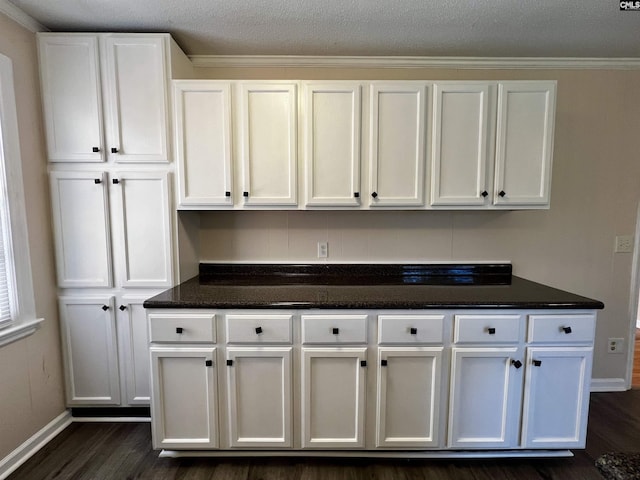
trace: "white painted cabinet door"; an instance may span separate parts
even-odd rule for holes
[[[452,348],[452,375],[449,408],[448,446],[459,448],[512,448],[517,446],[517,437],[520,415],[523,362],[520,348],[511,347],[507,348]]]
[[[63,296],[59,298],[65,379],[67,405],[99,404],[114,405],[120,404],[120,396],[116,329],[113,297],[108,295],[94,295],[90,296]]]
[[[502,82],[498,84],[497,128],[496,145],[496,165],[494,195],[494,204],[506,206],[519,205],[544,206],[549,204],[555,109],[556,82],[552,81],[538,82]]]
[[[121,363],[122,381],[124,388],[123,403],[131,405],[148,405],[150,401],[150,392],[151,386],[149,360],[149,340],[146,313],[142,303],[151,295],[122,295],[118,300],[116,309],[120,358]]]
[[[181,206],[233,206],[232,178],[231,83],[206,80],[174,80],[174,115],[176,135],[176,151],[178,166],[179,202]]]
[[[526,448],[581,448],[585,446],[592,358],[592,347],[571,347],[559,348],[529,347],[527,351],[527,365],[523,414],[522,446]]]
[[[292,347],[267,347],[241,348],[227,347],[228,408],[230,446],[238,448],[247,447],[287,448],[292,447],[292,393],[291,386],[292,372],[291,357]]]
[[[106,145],[109,158],[117,162],[169,162],[168,133],[168,78],[167,55],[165,49],[165,40],[162,36],[144,35],[128,35],[113,34],[101,37],[102,65],[107,133]]]
[[[361,130],[361,83],[318,83],[308,82],[303,85],[305,104],[304,128],[305,132],[305,164],[306,206],[358,206],[360,194],[360,152]]]
[[[101,84],[97,36],[91,35],[58,35],[38,34],[40,68],[48,158],[51,162],[99,162],[104,161]]]
[[[103,172],[69,171],[51,171],[50,178],[53,221],[56,252],[57,278],[59,287],[77,288],[88,287],[112,287],[112,279],[109,231],[110,227],[108,211],[107,191],[105,187],[105,176]]]
[[[365,396],[366,382],[366,347],[358,348],[343,347],[345,348],[302,348],[302,448],[318,448],[335,449],[364,447]]]
[[[123,171],[112,173],[110,184],[112,195],[112,226],[114,233],[114,255],[116,259],[119,284],[124,287],[168,287],[172,285],[172,260],[170,198],[168,176],[167,172],[136,172]]]
[[[150,347],[151,359],[152,389],[152,435],[154,448],[181,449],[205,449],[218,448],[219,444],[216,357],[216,349],[212,347],[155,347]]]
[[[415,84],[404,82],[395,84],[376,84],[371,85],[370,136],[370,206],[424,206],[425,133],[426,84]]]
[[[377,419],[376,447],[440,447],[439,429],[440,425],[440,406],[443,347],[396,347],[394,348],[379,348],[379,359],[377,383],[378,402],[376,415]]]
[[[240,104],[240,129],[239,133],[243,174],[243,197],[245,205],[289,206],[297,204],[297,83],[259,83],[247,82],[239,84]]]
[[[487,189],[487,155],[489,128],[489,83],[436,83],[434,87],[433,130],[432,145],[431,204],[438,206],[475,205],[482,206],[486,204],[489,193]]]

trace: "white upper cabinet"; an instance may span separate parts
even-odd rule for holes
[[[426,87],[424,83],[399,82],[387,84],[371,84],[370,141],[370,206],[416,207],[424,205],[425,127]]]
[[[487,154],[489,135],[489,100],[490,86],[486,83],[436,83],[434,89],[431,194],[431,205],[484,205],[489,194],[487,190]]]
[[[99,162],[107,160],[119,162],[168,162],[168,97],[167,86],[169,69],[167,65],[169,39],[167,35],[123,34],[103,34],[89,35],[45,33],[38,36],[43,98],[49,160],[53,162]]]
[[[232,188],[232,168],[231,91],[231,84],[228,82],[179,80],[174,82],[174,103],[176,140],[176,156],[178,163],[178,179],[179,201],[180,206],[233,205]]]
[[[239,85],[240,107],[239,114],[241,119],[239,135],[241,150],[242,172],[242,193],[245,205],[282,206],[295,206],[297,202],[297,83],[278,82],[264,83],[246,82]]]
[[[304,147],[306,197],[305,206],[359,206],[360,188],[361,96],[361,83],[320,83],[308,82],[303,85],[304,104],[305,108],[304,121],[305,142]]]
[[[537,81],[535,82],[502,82],[498,84],[498,113],[496,143],[496,162],[494,200],[495,205],[514,206],[548,206],[549,202],[555,109],[556,81]]]

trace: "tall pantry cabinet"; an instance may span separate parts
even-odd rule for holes
[[[144,405],[150,402],[150,387],[146,319],[142,304],[145,299],[173,285],[178,276],[174,262],[176,226],[172,205],[171,180],[173,169],[170,140],[170,104],[169,87],[171,79],[191,75],[190,62],[168,34],[74,34],[38,33],[38,41],[53,220],[67,403],[72,406],[121,405]]]

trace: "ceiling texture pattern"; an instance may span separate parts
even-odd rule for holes
[[[287,55],[533,57],[640,58],[640,11],[622,11],[618,0],[584,0],[580,2],[562,0],[333,0],[8,0],[52,31],[93,31],[170,32],[188,55]]]

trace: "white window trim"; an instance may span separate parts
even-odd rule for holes
[[[13,277],[15,296],[13,308],[13,321],[3,325],[0,331],[0,346],[4,345],[34,333],[43,319],[36,319],[31,265],[29,253],[21,157],[20,151],[12,63],[10,58],[0,54],[0,120],[2,140],[0,144],[1,151],[0,160],[4,159],[5,178],[1,180],[5,184],[8,201],[8,212],[11,241],[13,248]]]

